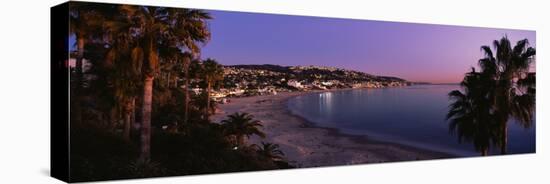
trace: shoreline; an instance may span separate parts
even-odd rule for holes
[[[401,147],[410,150],[412,150],[424,153],[432,154],[441,158],[454,158],[459,156],[450,153],[422,148],[417,147],[401,143],[392,142],[374,139],[369,137],[369,135],[357,135],[345,133],[337,128],[333,128],[327,127],[317,126],[315,122],[310,121],[305,118],[298,115],[294,114],[288,110],[289,115],[304,120],[304,125],[302,128],[324,129],[328,131],[329,136],[337,136],[346,137],[361,144],[363,143],[378,144],[384,144],[388,145]]]
[[[291,98],[302,95],[323,92],[328,90],[318,90],[320,91],[294,92],[284,92],[274,95],[257,96],[234,98],[229,98],[231,102],[218,105],[219,111],[211,118],[218,123],[229,114],[236,112],[246,112],[254,116],[254,118],[261,121],[263,126],[261,130],[266,133],[267,137],[263,139],[253,136],[248,140],[249,144],[259,144],[261,141],[275,143],[280,145],[280,149],[285,153],[285,158],[290,163],[299,167],[334,166],[341,165],[388,162],[453,158],[458,156],[452,154],[419,148],[413,146],[390,142],[374,140],[366,135],[356,135],[346,134],[335,128],[321,127],[310,121],[298,115],[294,114],[287,108],[287,103]],[[339,90],[351,90],[349,89],[336,89]]]

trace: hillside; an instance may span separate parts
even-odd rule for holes
[[[224,71],[225,75],[224,84],[226,88],[257,89],[274,86],[279,91],[282,89],[288,89],[292,90],[299,89],[321,89],[344,88],[356,88],[360,87],[377,88],[391,86],[400,86],[409,85],[410,83],[403,79],[395,77],[385,76],[376,76],[362,72],[332,67],[312,66],[283,66],[266,64],[264,65],[234,65],[224,66]]]

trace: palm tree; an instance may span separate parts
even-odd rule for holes
[[[168,9],[169,17],[173,21],[169,31],[172,44],[185,49],[191,53],[192,55],[196,55],[200,54],[200,49],[199,44],[206,44],[210,40],[211,34],[207,24],[207,20],[212,19],[209,13],[201,10],[183,9]]]
[[[106,61],[112,65],[112,68],[110,76],[113,87],[114,93],[113,93],[118,105],[122,111],[124,123],[123,134],[124,139],[130,140],[130,134],[136,97],[138,96],[139,92],[141,72],[141,67],[143,60],[143,56],[139,50],[141,48],[134,47],[130,34],[125,34],[122,32],[118,32],[116,37],[111,42],[111,46],[106,57]]]
[[[171,31],[173,35],[171,40],[175,45],[184,48],[190,52],[184,52],[182,57],[183,61],[185,93],[184,108],[184,124],[187,124],[189,111],[189,103],[190,99],[189,94],[189,82],[190,78],[189,71],[189,66],[194,55],[198,55],[200,52],[200,48],[197,44],[205,44],[209,41],[211,34],[206,21],[212,18],[209,13],[200,10],[184,9],[169,9],[170,15],[175,20],[174,25],[179,29]]]
[[[184,118],[183,123],[186,125],[188,123],[189,115],[189,104],[190,98],[189,93],[190,87],[189,89],[190,72],[189,70],[190,68],[192,56],[189,52],[185,52],[183,56],[184,79],[184,91],[185,95],[184,104]]]
[[[278,144],[266,143],[262,141],[261,144],[261,146],[255,144],[252,146],[256,147],[257,151],[257,153],[265,158],[267,158],[273,160],[282,160],[284,155],[284,154],[280,149],[279,151],[279,146]]]
[[[73,120],[73,122],[81,122],[81,113],[82,113],[80,101],[82,96],[81,91],[83,84],[83,62],[85,55],[85,49],[86,43],[101,32],[102,18],[102,13],[95,13],[98,11],[92,11],[93,7],[90,5],[82,3],[69,3],[70,8],[69,17],[70,25],[69,29],[70,33],[74,35],[76,39],[76,57],[74,79],[73,88],[71,91],[75,94],[72,98],[71,103],[73,103],[72,108],[72,113],[71,117]]]
[[[94,14],[90,6],[82,3],[72,3],[68,6],[70,6],[69,19],[70,17],[70,33],[74,34],[76,42],[76,50],[77,52],[76,57],[75,70],[77,81],[82,75],[82,68],[84,56],[84,51],[86,43],[90,39],[91,35],[95,33],[97,27],[101,25],[101,20],[98,20],[99,17]]]
[[[159,55],[163,56],[160,61],[159,66],[160,66],[159,73],[162,75],[157,78],[163,88],[170,89],[177,86],[177,80],[178,76],[182,71],[183,60],[182,53],[181,49],[178,48],[171,45],[163,45],[165,44],[159,46]]]
[[[133,122],[135,119],[136,105],[136,100],[139,94],[139,89],[142,85],[141,81],[141,75],[144,58],[143,51],[139,44],[139,40],[135,37],[135,30],[138,24],[129,20],[131,15],[126,13],[126,11],[119,11],[125,8],[129,11],[130,7],[122,7],[118,5],[104,5],[102,6],[96,6],[92,7],[93,11],[99,11],[102,16],[101,23],[101,31],[94,33],[99,35],[99,43],[101,47],[107,49],[102,63],[94,63],[94,66],[103,68],[103,73],[99,74],[107,77],[108,85],[112,91],[112,95],[115,101],[113,108],[118,110],[121,113],[123,121],[123,135],[124,139],[129,140]],[[111,118],[112,121],[116,118]]]
[[[140,159],[150,159],[151,117],[152,103],[154,77],[159,69],[159,61],[161,57],[167,57],[159,54],[159,46],[162,44],[177,47],[187,47],[194,51],[198,50],[195,44],[196,41],[205,41],[210,37],[204,20],[209,18],[208,13],[198,10],[172,9],[156,7],[121,5],[119,9],[126,17],[128,23],[134,24],[133,29],[139,30],[136,38],[138,42],[135,54],[144,56],[142,70],[143,82],[142,103],[141,150]],[[201,15],[199,16],[182,16],[190,12],[196,12],[192,15]],[[200,36],[189,33],[201,33]]]
[[[182,77],[180,77],[183,73],[187,64],[187,54],[183,52],[180,48],[174,47],[169,45],[165,46],[162,46],[159,50],[160,55],[167,56],[162,59],[160,72],[162,75],[161,77],[157,78],[160,83],[161,81],[161,86],[166,89],[179,89],[178,80]],[[179,132],[181,124],[181,118],[177,118],[172,120],[175,124],[175,132]]]
[[[206,21],[212,18],[209,13],[200,10],[184,9],[169,9],[170,15],[175,20],[174,25],[179,29],[171,31],[173,35],[171,41],[179,47],[186,48],[188,52],[184,52],[182,57],[183,61],[185,94],[184,106],[184,124],[188,124],[189,114],[189,103],[190,99],[189,90],[189,79],[190,81],[189,67],[194,55],[198,55],[200,52],[200,48],[197,44],[205,44],[209,41],[211,34]]]
[[[450,120],[449,129],[450,133],[456,133],[458,137],[458,141],[461,142],[465,141],[472,142],[476,150],[481,153],[482,157],[488,155],[488,151],[491,144],[497,140],[496,132],[495,129],[497,124],[491,112],[491,104],[488,98],[492,86],[486,84],[491,83],[488,77],[472,68],[472,71],[466,74],[461,84],[464,91],[454,90],[448,94],[452,101],[446,120]]]
[[[228,119],[222,120],[221,122],[225,130],[227,135],[234,136],[235,140],[235,144],[241,146],[245,146],[245,141],[244,137],[250,138],[251,135],[257,135],[265,139],[265,134],[257,128],[262,126],[260,120],[254,120],[252,115],[245,113],[239,113],[237,112],[228,116]]]
[[[224,74],[223,67],[214,60],[215,59],[207,58],[203,63],[202,71],[202,75],[207,84],[206,90],[207,98],[207,104],[205,112],[205,113],[207,120],[210,114],[211,98],[210,98],[212,86],[213,85],[217,82],[223,80]]]
[[[530,127],[534,118],[535,104],[535,74],[530,72],[531,64],[536,61],[534,57],[536,53],[535,48],[528,47],[529,43],[527,39],[518,41],[513,48],[506,36],[493,42],[493,46],[496,51],[494,56],[490,46],[482,46],[481,50],[485,53],[485,57],[479,60],[479,65],[483,73],[489,77],[494,85],[491,96],[492,107],[494,114],[499,122],[500,136],[498,143],[501,154],[507,154],[507,124],[510,119],[514,119],[523,126],[527,128]]]

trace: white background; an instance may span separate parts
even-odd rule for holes
[[[549,135],[549,110],[541,107],[549,103],[548,63],[549,58],[550,28],[550,6],[543,1],[521,0],[510,1],[504,0],[478,1],[404,0],[361,1],[339,0],[234,0],[230,1],[210,0],[158,0],[154,1],[140,0],[103,0],[107,2],[228,10],[336,17],[407,22],[460,25],[537,30],[537,75],[538,79],[537,114],[537,154],[459,159],[348,166],[292,170],[210,175],[117,181],[112,183],[291,183],[440,183],[548,183],[550,170]],[[0,138],[0,183],[63,183],[49,176],[49,106],[50,102],[49,67],[49,15],[50,7],[63,2],[59,0],[49,0],[31,1],[3,1],[0,19]]]

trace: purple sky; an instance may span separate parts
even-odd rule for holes
[[[312,65],[330,66],[356,70],[372,74],[400,77],[410,81],[418,81],[440,83],[459,82],[471,66],[475,66],[477,62],[482,56],[480,45],[491,45],[493,40],[498,39],[505,35],[515,44],[517,40],[527,38],[530,42],[532,47],[535,47],[535,31],[529,31],[421,24],[342,19],[234,12],[210,11],[215,19],[209,21],[213,39],[202,49],[202,58],[210,57],[225,65],[244,64]]]

